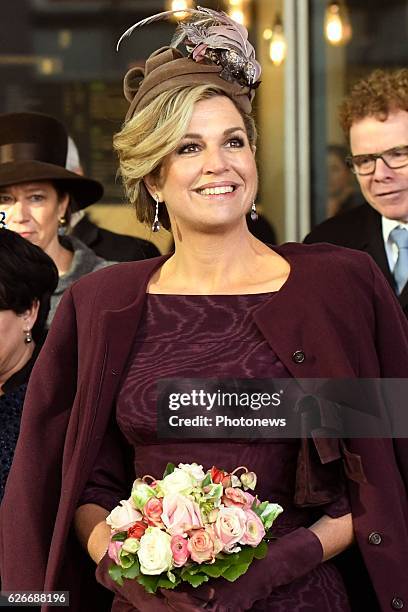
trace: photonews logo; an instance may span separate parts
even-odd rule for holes
[[[4,211],[0,211],[0,229],[2,229],[6,228],[6,221],[5,223],[6,217],[6,213]]]

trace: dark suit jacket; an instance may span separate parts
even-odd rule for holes
[[[324,221],[311,231],[303,241],[307,244],[325,242],[363,251],[369,253],[382,271],[394,291],[394,280],[389,267],[382,234],[382,228],[381,215],[368,204],[363,204],[358,207]],[[408,319],[408,282],[398,299]]]
[[[165,261],[164,257],[109,267],[82,278],[65,292],[47,339],[35,366],[28,389],[20,436],[0,512],[0,570],[4,590],[71,590],[71,611],[107,610],[104,606],[89,601],[93,596],[91,587],[82,583],[93,566],[77,542],[72,527],[74,513],[115,408],[115,400],[144,307],[146,287],[151,276]],[[294,378],[406,377],[408,370],[408,325],[382,275],[367,255],[327,245],[285,244],[274,249],[291,264],[290,275],[281,289],[253,313],[258,327]],[[355,439],[347,440],[348,453],[361,456],[367,483],[348,481],[357,541],[374,585],[383,610],[388,610],[393,596],[408,599],[406,572],[408,565],[408,449],[405,439]],[[303,471],[303,481],[298,485],[305,493],[311,489],[310,474]],[[373,531],[381,533],[383,543],[373,547],[369,537]],[[326,456],[326,463],[335,458]]]
[[[99,227],[91,221],[86,214],[74,227],[71,233],[83,242],[99,256],[109,261],[123,262],[132,261],[155,257],[161,254],[153,243],[143,239],[118,234]]]

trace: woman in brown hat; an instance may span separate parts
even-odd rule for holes
[[[244,30],[220,14],[201,8],[181,30],[175,44],[185,39],[189,57],[172,47],[161,49],[147,59],[145,70],[133,69],[124,81],[130,108],[124,127],[115,139],[126,189],[139,217],[157,231],[170,224],[174,235],[176,254],[154,260],[119,265],[82,279],[66,292],[30,387],[30,398],[1,513],[1,570],[4,590],[69,590],[71,610],[111,609],[90,577],[89,557],[98,563],[97,580],[114,593],[114,612],[209,609],[220,612],[248,610],[347,612],[350,606],[343,582],[332,559],[351,545],[355,535],[376,590],[377,600],[366,585],[357,584],[367,610],[385,609],[408,598],[406,578],[408,505],[406,492],[408,453],[405,441],[349,439],[347,443],[315,439],[197,439],[197,435],[160,441],[157,434],[157,381],[163,378],[219,379],[401,377],[408,372],[408,329],[395,298],[368,257],[326,245],[307,246],[290,244],[271,249],[249,234],[244,215],[252,209],[258,183],[255,161],[256,130],[249,110],[260,72]],[[121,588],[109,577],[109,529],[104,520],[121,499],[127,499],[135,475],[161,475],[168,462],[215,465],[229,471],[242,464],[259,474],[258,496],[280,503],[285,510],[273,526],[278,539],[269,546],[267,558],[254,562],[245,575],[232,584],[220,577],[199,588],[166,590],[151,596],[135,580],[126,580]],[[44,390],[43,379],[52,369],[53,375]]]
[[[5,213],[7,227],[41,248],[53,259],[59,271],[59,282],[52,298],[48,325],[51,321],[65,289],[83,275],[110,264],[97,256],[79,240],[75,237],[59,236],[68,222],[71,210],[84,207],[97,201],[102,197],[103,191],[102,185],[96,181],[76,174],[65,169],[68,137],[63,125],[53,117],[35,113],[12,113],[0,115],[0,211]]]

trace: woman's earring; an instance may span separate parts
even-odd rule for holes
[[[58,220],[58,235],[60,236],[64,236],[66,233],[66,221],[65,217],[60,217]]]
[[[24,330],[24,336],[25,334],[24,343],[27,344],[31,344],[33,341],[31,330]]]
[[[155,215],[154,220],[152,226],[152,231],[157,233],[160,229],[160,224],[158,216],[159,210],[159,198],[157,194],[156,193],[153,197],[156,203],[155,210]]]
[[[250,214],[251,220],[255,221],[258,219],[258,215],[256,211],[256,205],[254,200],[251,207],[251,212]]]

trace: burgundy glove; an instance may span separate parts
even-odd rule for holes
[[[162,590],[164,597],[169,597],[172,606],[177,609],[177,595],[191,596],[191,602],[198,597],[208,598],[204,608],[212,612],[241,612],[251,609],[255,602],[266,599],[276,588],[287,584],[311,571],[322,562],[323,550],[319,539],[311,530],[301,527],[269,544],[267,556],[261,560],[254,560],[246,573],[233,583],[221,578],[215,579],[197,588],[189,587],[183,588],[184,593],[180,593]]]
[[[194,593],[189,594],[182,592],[175,593],[173,597],[173,591],[160,588],[158,593],[153,595],[149,593],[135,580],[129,580],[125,579],[123,586],[119,586],[116,582],[111,579],[108,571],[113,562],[106,553],[97,566],[96,571],[96,578],[99,583],[116,594],[115,601],[112,610],[119,612],[131,612],[131,610],[143,612],[168,612],[172,611],[183,612],[194,612],[197,610],[202,610],[205,603],[210,598],[208,593],[204,588],[201,595],[204,599],[196,598]],[[162,595],[166,593],[166,598]]]

